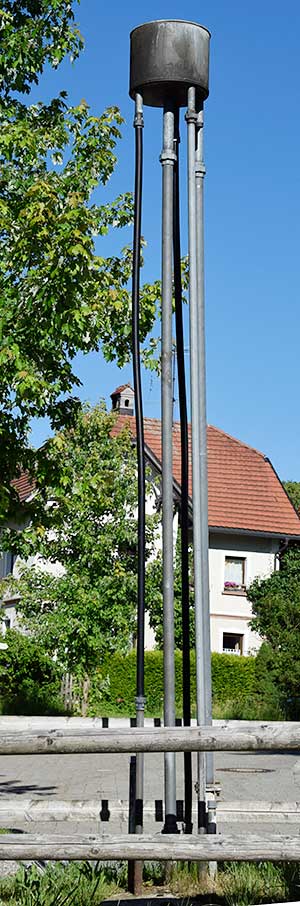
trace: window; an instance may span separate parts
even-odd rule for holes
[[[245,589],[245,565],[246,561],[245,558],[225,556],[224,590],[232,593],[242,591]]]
[[[223,633],[223,653],[226,653],[240,656],[243,652],[243,635],[228,633]]]
[[[12,574],[13,570],[14,561],[15,559],[12,553],[8,551],[3,551],[5,552],[0,553],[0,579],[4,578],[9,575]]]

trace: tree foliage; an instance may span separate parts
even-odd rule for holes
[[[274,572],[268,579],[256,579],[247,591],[247,595],[251,602],[254,617],[251,623],[252,628],[265,640],[265,644],[258,656],[263,663],[264,671],[268,684],[272,686],[273,694],[279,696],[279,701],[286,714],[290,716],[299,715],[300,711],[300,662],[299,658],[300,638],[300,548],[295,546],[285,552],[282,558],[280,571]]]
[[[56,654],[59,663],[70,671],[79,670],[88,673],[99,664],[103,655],[115,650],[127,651],[135,633],[137,580],[136,458],[129,429],[114,435],[115,415],[108,415],[101,406],[78,413],[75,427],[56,434],[47,444],[45,452],[47,484],[41,475],[37,484],[30,524],[22,532],[6,531],[7,543],[23,557],[24,564],[33,556],[36,562],[30,567],[24,565],[19,579],[15,579],[15,590],[20,597],[19,610],[25,626],[50,654]],[[147,555],[151,554],[156,520],[154,516],[147,524]],[[12,591],[12,581],[9,577],[1,586]]]
[[[284,481],[283,485],[288,495],[296,510],[300,513],[300,482],[292,481]]]
[[[32,417],[48,417],[53,429],[70,424],[80,404],[73,391],[80,382],[73,365],[76,353],[97,350],[100,343],[107,359],[115,358],[121,366],[129,359],[131,348],[131,307],[128,283],[131,271],[131,251],[127,247],[118,255],[103,257],[95,246],[96,238],[129,224],[132,218],[132,197],[126,192],[110,203],[94,201],[95,187],[104,188],[116,165],[115,149],[121,135],[122,117],[115,106],[98,116],[92,115],[85,100],[70,108],[64,90],[48,103],[24,104],[24,97],[38,80],[46,63],[56,67],[67,53],[76,58],[82,45],[82,38],[74,23],[73,1],[64,0],[3,0],[1,12],[0,89],[0,296],[1,318],[0,343],[0,518],[7,518],[17,503],[9,481],[24,467],[37,475],[45,452],[34,453],[29,446],[29,428]],[[141,341],[153,327],[160,285],[144,286],[141,295]]]

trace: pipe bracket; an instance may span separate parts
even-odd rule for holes
[[[176,162],[177,158],[176,152],[171,149],[166,149],[161,152],[159,159],[161,164],[163,165],[168,163],[173,164]]]
[[[195,173],[196,177],[204,177],[206,173],[206,169],[204,163],[200,161],[196,161],[195,164]]]
[[[141,111],[136,111],[134,118],[133,124],[134,128],[140,127],[143,128],[144,126],[144,119],[143,112]]]
[[[185,115],[185,119],[188,124],[191,123],[195,123],[193,124],[198,125],[198,114],[195,109],[191,108],[187,110]]]

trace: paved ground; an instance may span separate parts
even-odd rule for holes
[[[28,798],[89,799],[128,800],[128,777],[129,755],[44,755],[40,756],[0,756],[0,797]],[[300,752],[292,754],[270,754],[219,753],[215,756],[216,780],[221,783],[221,800],[258,800],[293,801],[300,800]],[[163,799],[163,754],[150,754],[145,756],[145,800]],[[177,754],[177,799],[183,798],[183,756]],[[127,830],[127,821],[122,822],[115,820],[101,826],[104,832]],[[56,823],[51,825],[51,830],[68,831],[79,830],[73,823]],[[96,831],[95,824],[85,822],[81,829],[87,833]],[[300,833],[300,822],[284,828],[293,834]],[[268,825],[268,832],[283,831],[283,824]],[[159,830],[161,826],[152,822],[144,830]],[[39,824],[37,830],[43,831],[47,826]],[[34,830],[28,823],[24,826],[28,830]],[[193,757],[195,774],[196,780],[196,763]],[[236,831],[240,824],[231,827]],[[254,832],[253,824],[248,828]],[[267,829],[261,825],[262,831]]]

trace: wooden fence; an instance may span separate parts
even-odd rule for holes
[[[214,727],[186,728],[102,729],[98,723],[77,719],[75,726],[71,718],[51,729],[52,718],[40,719],[0,718],[0,754],[24,755],[45,754],[165,752],[202,751],[235,751],[300,752],[300,723],[250,723],[225,722]],[[204,861],[245,860],[300,861],[300,836],[282,835],[191,835],[95,835],[42,835],[14,833],[0,836],[0,860],[30,860],[34,859],[57,860],[173,860]]]

